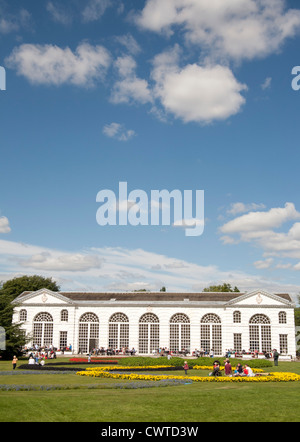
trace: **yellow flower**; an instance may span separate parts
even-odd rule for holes
[[[289,382],[300,381],[300,376],[294,373],[284,372],[275,372],[268,375],[251,377],[215,377],[168,375],[155,375],[149,374],[127,373],[110,373],[113,371],[120,371],[124,370],[128,371],[138,368],[136,367],[107,366],[105,367],[90,367],[86,369],[86,371],[77,372],[77,374],[81,376],[102,377],[116,379],[143,380],[150,380],[154,381],[171,379],[184,380],[188,379],[197,382],[229,382],[233,383],[240,382]],[[140,369],[156,369],[160,368],[167,369],[171,366],[162,366],[147,366],[137,367]],[[208,366],[194,366],[193,368],[197,370],[212,370],[212,367]],[[259,374],[264,372],[260,369],[253,369],[253,372]]]

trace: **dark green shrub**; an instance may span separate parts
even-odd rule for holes
[[[123,366],[143,366],[166,365],[176,366],[178,367],[183,366],[185,360],[187,361],[190,368],[196,365],[209,366],[213,365],[214,360],[218,360],[223,366],[226,358],[222,357],[218,358],[201,357],[196,359],[173,357],[169,360],[165,357],[149,357],[135,356],[133,357],[124,358],[119,361],[119,364]],[[231,358],[230,361],[231,365],[234,367],[240,362],[243,366],[246,362],[251,368],[261,368],[270,367],[274,364],[270,361],[263,359],[244,360]]]

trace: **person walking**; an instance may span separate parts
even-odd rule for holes
[[[184,367],[185,373],[187,376],[187,371],[189,368],[188,363],[187,365],[187,361],[185,361],[184,364],[183,369]]]
[[[15,370],[17,363],[18,360],[16,356],[13,356],[12,364],[13,370]]]

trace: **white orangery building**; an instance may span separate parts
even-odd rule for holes
[[[34,292],[23,292],[15,301],[14,322],[22,322],[22,327],[26,334],[31,334],[32,338],[31,345],[37,344],[40,348],[52,345],[58,349],[71,345],[74,353],[88,353],[92,348],[134,349],[140,354],[152,354],[157,348],[166,348],[175,352],[186,350],[191,353],[196,349],[213,350],[215,355],[224,355],[227,349],[268,352],[276,348],[281,354],[295,357],[296,353],[294,315],[294,304],[288,294],[273,294],[260,290],[244,293],[187,293],[149,292],[105,293],[53,292],[45,289]]]

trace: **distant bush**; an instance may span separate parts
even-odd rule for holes
[[[165,357],[160,357],[156,358],[150,357],[135,356],[133,357],[124,358],[120,361],[119,365],[126,366],[154,366],[159,365],[159,366],[163,365],[174,366],[182,366],[184,362],[183,358],[173,357],[169,360]]]

